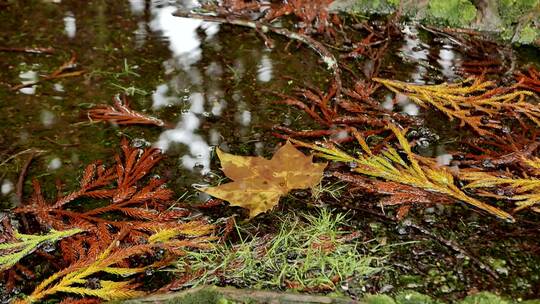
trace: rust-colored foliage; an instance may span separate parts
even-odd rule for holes
[[[15,302],[20,304],[37,302],[60,292],[78,295],[84,297],[94,297],[106,300],[119,300],[145,295],[144,291],[138,290],[140,284],[126,278],[141,273],[151,267],[158,267],[170,263],[165,259],[157,257],[154,263],[145,262],[141,265],[131,266],[129,261],[140,255],[153,255],[157,249],[165,249],[177,256],[185,253],[179,249],[194,248],[209,249],[212,237],[199,237],[209,233],[212,229],[211,225],[200,226],[190,225],[179,229],[159,231],[143,242],[135,243],[125,239],[129,228],[123,229],[110,241],[107,247],[103,249],[95,243],[89,245],[88,254],[82,258],[73,262],[67,267],[55,273],[40,283],[29,296]],[[103,273],[124,278],[116,281],[101,279],[95,275]],[[195,238],[175,239],[180,236],[187,236]],[[163,235],[168,235],[164,240]]]
[[[39,223],[45,227],[52,227],[59,230],[66,229],[70,227],[78,227],[89,231],[89,235],[72,237],[67,241],[61,241],[60,245],[64,251],[64,257],[68,263],[76,260],[87,245],[94,242],[100,243],[103,249],[111,241],[114,231],[121,229],[129,228],[128,237],[135,240],[157,230],[175,227],[179,225],[176,221],[188,215],[189,211],[182,209],[170,209],[172,192],[164,187],[164,180],[155,177],[145,178],[161,158],[160,151],[154,148],[142,149],[131,147],[127,140],[123,139],[121,147],[123,154],[115,156],[116,164],[112,167],[108,168],[98,162],[88,165],[81,180],[79,189],[64,196],[57,197],[53,203],[48,203],[42,195],[40,183],[34,180],[34,193],[29,201],[14,212],[29,214],[33,214]],[[78,198],[89,198],[103,200],[107,203],[91,210],[81,211],[74,211],[66,207]],[[123,214],[123,220],[115,220],[110,217],[114,214]]]
[[[258,21],[268,22],[272,22],[281,17],[291,15],[299,19],[300,28],[300,32],[304,34],[325,33],[333,36],[337,35],[332,26],[341,25],[341,22],[337,14],[330,14],[326,8],[335,0],[282,0],[269,3],[265,1],[253,0],[223,0],[218,6],[210,7],[207,9],[214,10],[220,15],[224,15],[230,17],[231,15],[245,18],[249,18],[264,11],[264,16]]]
[[[363,57],[369,59],[370,63],[365,63],[362,69],[366,78],[370,79],[378,75],[383,57],[387,54],[391,41],[401,37],[402,33],[397,25],[399,18],[399,12],[390,17],[383,25],[375,25],[369,22],[364,22],[357,25],[357,29],[365,32],[365,37],[353,44],[353,50],[344,55],[343,58],[359,58]]]
[[[36,248],[47,238],[59,240],[60,256],[44,253],[45,263],[50,263],[52,268],[60,270],[40,283],[31,295],[19,303],[37,302],[59,292],[73,294],[83,298],[68,299],[65,303],[96,303],[95,298],[108,299],[121,299],[145,294],[135,288],[139,285],[129,280],[109,281],[100,276],[104,273],[126,277],[143,272],[150,267],[163,267],[190,249],[208,249],[217,238],[213,236],[214,226],[201,219],[188,221],[186,217],[191,213],[187,209],[173,208],[171,198],[172,192],[164,186],[164,181],[156,177],[147,176],[162,157],[160,151],[154,148],[141,149],[130,146],[127,140],[123,139],[121,145],[122,154],[116,155],[114,166],[106,167],[100,161],[87,166],[81,179],[78,189],[66,195],[60,195],[52,202],[48,202],[42,193],[40,183],[34,180],[34,193],[28,201],[14,211],[19,214],[32,215],[40,227],[51,231],[46,236],[12,233],[9,227],[3,227],[6,233],[0,240],[1,245],[9,249],[16,245],[18,251],[9,252],[8,266],[15,265],[2,274],[8,288],[21,278],[20,272],[26,276],[34,276],[31,270],[14,263],[24,255],[34,254]],[[82,198],[97,200],[98,208],[83,210],[72,203]],[[140,260],[139,255],[145,255],[145,259]]]
[[[104,105],[99,105],[88,111],[88,116],[91,120],[111,122],[120,125],[153,125],[161,127],[166,124],[161,120],[132,110],[129,106],[129,102],[126,96],[122,95],[113,97],[114,106]]]
[[[217,151],[221,164],[222,170],[233,182],[214,187],[201,189],[206,193],[230,202],[234,206],[240,206],[250,210],[250,218],[271,209],[278,204],[279,198],[294,189],[303,189],[313,187],[320,182],[326,163],[322,164],[312,163],[312,156],[307,157],[288,142],[274,154],[271,160],[260,157],[237,156]]]
[[[527,72],[519,72],[516,74],[516,78],[518,81],[518,87],[533,91],[540,94],[540,71],[538,71],[535,67],[531,66],[529,68]]]
[[[474,75],[478,76],[482,76],[488,74],[495,74],[503,72],[504,70],[502,66],[502,61],[498,59],[486,59],[484,60],[469,60],[461,62],[458,71],[464,74]]]
[[[333,25],[340,24],[339,18],[335,15],[329,14],[327,7],[335,0],[287,0],[280,3],[272,5],[265,16],[265,20],[272,21],[284,15],[293,15],[300,19],[303,25],[300,31],[307,34],[314,33],[327,33],[335,36],[335,32],[332,28]]]
[[[463,143],[467,145],[469,149],[469,153],[453,153],[464,158],[458,162],[462,165],[480,167],[491,169],[502,166],[520,166],[524,159],[528,159],[534,155],[540,146],[540,142],[537,141],[537,133],[535,129],[529,129],[525,128],[521,131],[513,130],[500,135],[493,135],[489,137],[473,137],[464,139]],[[521,166],[522,170],[525,167]]]
[[[317,137],[330,136],[331,140],[335,142],[346,142],[354,139],[349,135],[352,126],[361,129],[369,129],[361,132],[365,136],[382,133],[387,125],[387,119],[392,119],[404,124],[410,124],[415,123],[415,119],[409,116],[382,108],[378,101],[376,101],[371,95],[379,88],[379,84],[372,82],[367,83],[363,81],[357,81],[351,89],[345,88],[342,92],[346,95],[340,99],[339,102],[335,102],[336,93],[335,85],[332,85],[326,93],[316,88],[308,85],[304,88],[295,89],[295,96],[290,96],[278,93],[273,93],[282,98],[274,103],[294,106],[305,112],[315,121],[327,128],[322,130],[296,131],[280,126],[275,127],[276,130],[284,132],[289,136],[296,137]],[[277,135],[286,139],[288,136]]]

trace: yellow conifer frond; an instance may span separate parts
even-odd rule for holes
[[[139,286],[127,279],[118,281],[102,280],[96,275],[100,273],[107,273],[125,278],[135,274],[143,272],[151,266],[162,265],[160,261],[145,267],[129,267],[122,263],[128,259],[141,254],[148,254],[160,249],[181,251],[181,248],[191,247],[196,248],[208,248],[216,237],[210,236],[202,236],[213,231],[214,226],[201,221],[194,221],[183,224],[176,228],[163,230],[149,237],[147,243],[122,247],[120,240],[126,234],[121,231],[118,238],[113,240],[107,248],[101,253],[87,256],[87,258],[73,264],[46,279],[37,286],[31,295],[16,302],[21,304],[39,302],[47,297],[60,292],[74,294],[85,297],[96,297],[106,300],[118,300],[142,296],[145,292],[135,289]],[[182,236],[189,236],[194,238],[174,240],[170,239]]]
[[[171,228],[164,229],[157,231],[147,239],[151,243],[162,243],[170,241],[170,240],[179,236],[197,237],[200,236],[207,235],[212,232],[215,228],[215,226],[199,221],[193,221]]]
[[[6,270],[14,265],[25,256],[29,254],[45,243],[53,243],[59,240],[73,235],[82,232],[82,229],[74,228],[76,229],[71,229],[62,231],[58,231],[53,229],[44,235],[34,235],[22,234],[15,230],[14,233],[14,237],[19,241],[0,244],[0,271]]]
[[[536,105],[526,101],[526,96],[534,96],[533,92],[522,90],[513,90],[513,88],[497,88],[493,82],[484,80],[480,78],[469,78],[461,82],[452,84],[426,85],[412,84],[388,79],[374,78],[373,80],[382,84],[395,93],[405,95],[417,104],[423,107],[433,107],[445,114],[450,120],[457,119],[461,122],[461,126],[468,125],[480,135],[491,134],[493,129],[501,128],[500,122],[494,117],[506,111],[510,111],[526,116],[537,125],[540,126],[540,108]]]
[[[534,211],[539,212],[540,210],[533,206],[540,203],[540,179],[534,177],[516,178],[514,177],[498,176],[482,172],[472,171],[474,172],[464,172],[460,174],[460,178],[471,182],[465,188],[488,188],[505,185],[512,189],[513,195],[503,196],[503,198],[514,201],[517,206],[514,211],[518,211],[530,207]],[[535,169],[540,165],[540,161],[538,158],[534,158],[525,163]]]
[[[403,150],[408,157],[405,161],[394,148],[387,146],[385,150],[378,155],[372,155],[353,157],[340,150],[335,150],[301,142],[297,140],[290,139],[292,142],[316,151],[318,155],[327,159],[344,162],[355,162],[357,166],[354,171],[361,174],[378,178],[411,186],[433,192],[441,193],[486,211],[502,219],[512,222],[514,222],[514,218],[506,212],[469,196],[459,189],[454,182],[454,178],[448,169],[444,167],[437,167],[426,164],[420,164],[417,157],[412,153],[411,148],[402,131],[392,124],[388,126],[395,134]],[[361,136],[357,134],[356,137]]]

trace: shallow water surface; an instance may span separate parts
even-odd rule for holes
[[[166,178],[178,199],[192,202],[207,199],[194,190],[193,185],[216,183],[220,175],[213,151],[217,147],[236,154],[270,156],[282,140],[273,135],[272,126],[279,125],[299,129],[321,128],[295,107],[273,104],[279,97],[272,93],[289,93],[306,82],[325,90],[333,77],[318,56],[305,46],[279,36],[268,35],[276,45],[269,49],[260,35],[251,29],[171,16],[177,8],[188,9],[197,6],[197,1],[99,1],[21,1],[11,3],[0,11],[0,47],[53,48],[53,54],[36,54],[0,51],[0,184],[0,205],[3,209],[18,205],[16,190],[19,174],[30,155],[34,155],[25,183],[24,194],[30,196],[32,179],[39,179],[49,197],[56,192],[55,181],[61,180],[66,190],[75,188],[83,168],[89,163],[98,159],[110,164],[122,137],[128,137],[133,145],[159,147],[167,157],[155,171]],[[522,242],[509,238],[499,247],[486,241],[474,254],[509,260],[515,278],[501,274],[504,283],[485,280],[486,275],[452,252],[445,252],[445,257],[453,262],[447,264],[433,248],[417,250],[395,249],[399,257],[396,274],[409,273],[394,280],[396,285],[414,288],[427,276],[425,288],[441,293],[459,292],[465,294],[470,286],[495,289],[506,283],[504,291],[531,298],[540,279],[533,268],[519,268],[521,263],[539,266],[537,253],[516,252],[520,245],[526,248],[530,239]],[[467,56],[451,38],[437,37],[418,24],[404,24],[404,38],[393,40],[381,67],[381,76],[421,84],[433,84],[462,78],[457,72]],[[416,153],[436,158],[442,166],[452,162],[452,151],[463,149],[458,143],[460,139],[474,134],[449,121],[441,114],[423,109],[403,95],[395,98],[389,91],[381,90],[377,93],[384,108],[416,117],[423,124],[415,130]],[[465,220],[460,216],[466,212],[432,207],[419,215],[450,238],[471,237],[463,239],[471,248],[486,235],[492,237],[490,227],[494,220],[482,218],[469,211]],[[164,120],[166,127],[131,126],[125,127],[88,120],[87,110],[99,104],[111,104],[116,94],[127,94],[133,109]],[[512,49],[507,47],[499,50],[508,68],[517,69],[540,58],[538,49]],[[84,75],[46,81],[14,91],[9,87],[41,80],[72,57],[76,56],[76,69],[85,71]],[[371,237],[390,238],[398,243],[402,235],[414,234],[402,226],[378,230],[370,223],[359,220]],[[358,58],[353,71],[360,75],[373,69],[373,61]],[[458,211],[459,220],[449,219],[438,227],[439,220]],[[349,86],[352,81],[344,72],[343,83]],[[498,76],[510,79],[513,74],[509,72]],[[455,264],[460,267],[456,273],[452,268]],[[524,238],[535,238],[533,232]],[[496,223],[497,229],[506,224]],[[450,282],[438,281],[442,277]]]

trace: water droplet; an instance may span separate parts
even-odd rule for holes
[[[56,250],[56,246],[51,242],[45,242],[41,247],[42,250],[48,253],[52,252]]]
[[[494,168],[496,167],[490,159],[486,159],[482,161],[482,166],[485,168]]]
[[[146,140],[142,138],[136,138],[132,140],[131,144],[133,147],[138,148],[146,147],[151,145],[151,143]]]
[[[417,142],[418,146],[421,148],[426,148],[430,146],[430,142],[429,139],[422,137],[424,138],[420,138]]]

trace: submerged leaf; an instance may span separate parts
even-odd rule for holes
[[[238,156],[222,152],[218,148],[217,153],[222,165],[222,170],[226,176],[233,180],[233,182],[215,187],[201,189],[206,193],[229,202],[234,206],[239,206],[250,210],[250,218],[271,209],[279,203],[279,198],[294,189],[304,189],[312,187],[320,182],[326,164],[317,164],[312,162],[312,156],[306,156],[294,147],[291,143],[287,142],[284,146],[279,149],[270,160],[259,157],[248,157]]]

